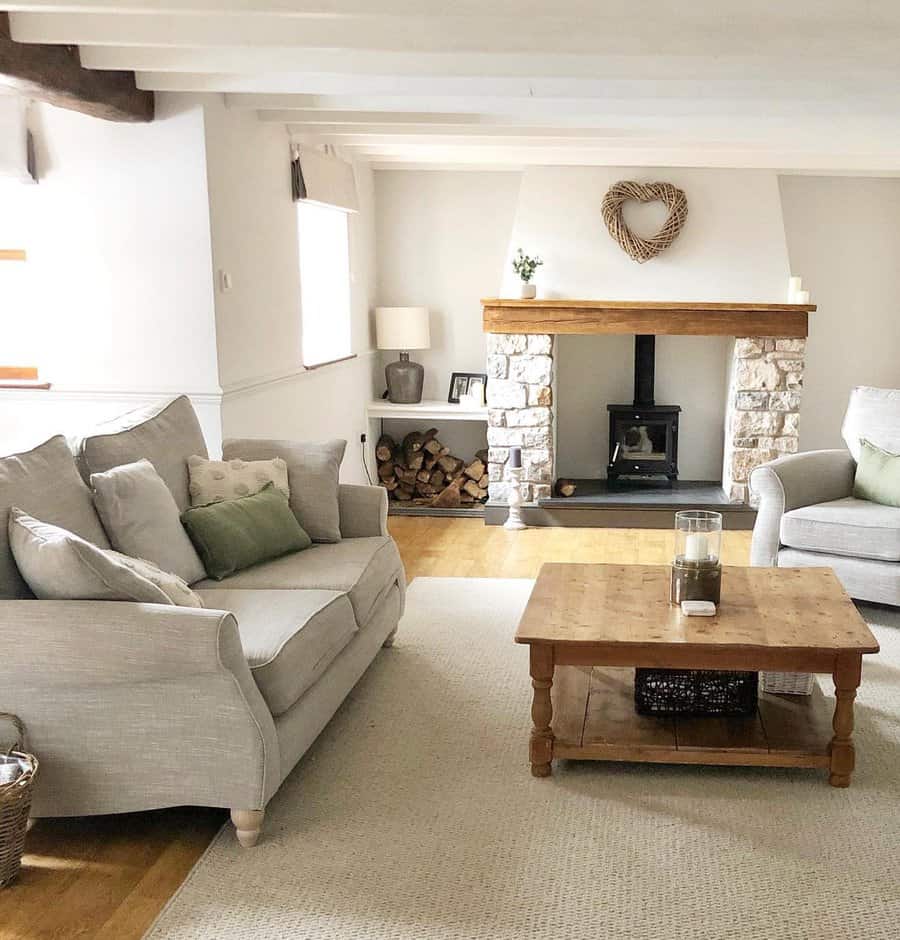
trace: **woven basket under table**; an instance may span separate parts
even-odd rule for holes
[[[0,887],[9,884],[18,874],[24,849],[34,779],[38,769],[38,759],[25,751],[25,734],[23,724],[17,716],[7,713],[0,713],[0,719],[5,719],[15,726],[17,734],[16,744],[7,752],[0,752],[0,829]]]
[[[762,691],[769,693],[803,695],[808,696],[812,694],[816,683],[814,675],[809,673],[775,672],[761,672]]]
[[[667,716],[746,716],[754,713],[757,707],[758,691],[758,672],[734,671],[637,668],[635,672],[634,694],[636,711],[640,714]]]

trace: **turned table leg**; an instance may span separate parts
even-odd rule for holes
[[[855,753],[852,737],[854,722],[853,705],[861,677],[861,656],[838,656],[833,674],[836,701],[833,719],[834,734],[830,744],[830,784],[835,787],[848,787],[855,762]]]
[[[529,748],[532,776],[545,777],[550,775],[553,746],[553,733],[551,729],[552,713],[551,690],[553,678],[553,651],[551,646],[532,644],[530,648],[530,672],[532,680],[533,698],[531,713],[533,724]]]

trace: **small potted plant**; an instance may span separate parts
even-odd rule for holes
[[[533,299],[536,295],[536,286],[531,282],[537,267],[543,264],[542,258],[536,256],[532,257],[527,255],[519,248],[512,264],[514,270],[521,280],[521,299]]]

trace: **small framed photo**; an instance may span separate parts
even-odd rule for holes
[[[451,377],[447,403],[459,404],[462,396],[472,393],[478,394],[480,391],[480,399],[479,406],[484,406],[487,380],[487,375],[480,373],[470,373],[454,372]]]

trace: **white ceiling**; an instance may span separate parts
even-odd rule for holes
[[[14,40],[79,46],[86,68],[136,70],[139,87],[161,91],[225,93],[228,107],[257,110],[261,120],[285,123],[296,137],[339,146],[382,165],[499,165],[561,164],[726,166],[883,173],[900,173],[900,1],[891,0],[544,0],[43,0],[0,3],[10,13]]]

